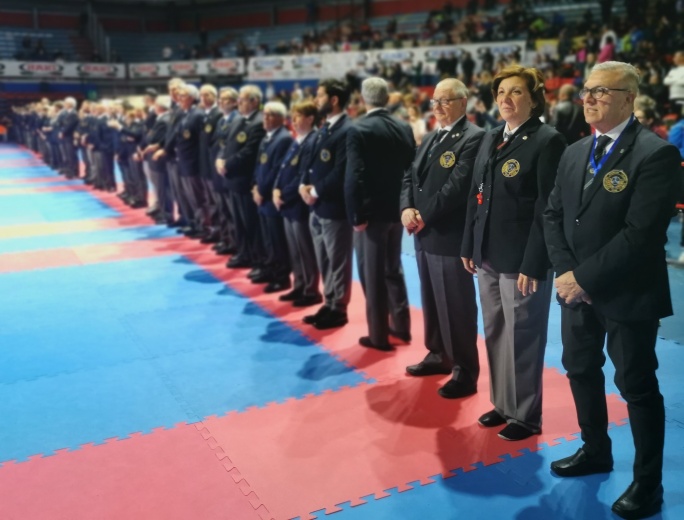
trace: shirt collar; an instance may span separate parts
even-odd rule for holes
[[[516,127],[510,130],[507,122],[504,128],[504,133],[505,133],[511,136],[515,134],[530,118],[529,118]]]
[[[335,115],[331,115],[327,117],[326,122],[328,124],[328,128],[330,129],[341,119],[344,114],[344,112]]]
[[[606,135],[611,138],[613,142],[616,141],[622,132],[627,126],[631,119],[631,114],[630,117],[609,131],[604,134],[600,132],[596,129],[595,133],[597,138],[602,135]]]
[[[311,131],[307,133],[302,135],[297,135],[296,140],[298,144],[302,144],[306,139],[312,132],[313,131]]]
[[[438,128],[437,130],[445,130],[448,132],[446,133],[451,132],[451,130],[461,122],[465,117],[465,115],[450,125],[448,125],[442,128]]]

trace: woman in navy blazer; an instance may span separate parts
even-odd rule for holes
[[[517,66],[510,66],[501,71],[493,80],[493,92],[505,125],[489,131],[484,137],[475,163],[461,253],[465,268],[473,274],[477,272],[490,372],[491,400],[495,408],[480,417],[479,423],[487,428],[506,425],[498,435],[505,440],[521,440],[541,432],[542,376],[552,284],[551,266],[544,241],[542,216],[550,192],[553,187],[558,164],[566,145],[563,135],[539,120],[545,105],[543,77],[539,70]]]

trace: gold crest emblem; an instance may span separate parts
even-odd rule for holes
[[[607,172],[603,179],[603,185],[604,189],[610,193],[618,193],[623,191],[627,187],[628,183],[628,178],[627,174],[623,171],[619,170],[614,170]]]
[[[456,159],[455,154],[451,151],[447,151],[442,154],[439,161],[441,166],[444,168],[451,168],[455,165]]]
[[[189,139],[191,136],[191,132],[188,130],[184,130],[183,132],[183,136],[185,139]]]
[[[236,137],[236,141],[239,143],[245,143],[247,139],[247,136],[245,132],[243,131],[242,131],[238,133]]]
[[[520,164],[517,160],[513,159],[508,159],[510,160],[506,161],[502,167],[502,174],[506,177],[510,178],[515,176],[519,173],[520,169]]]
[[[207,124],[205,127],[205,132],[207,133],[211,133],[213,129],[212,125],[211,124]]]
[[[296,166],[297,165],[299,160],[299,156],[294,156],[296,157],[293,157],[290,163],[292,166]]]
[[[260,163],[262,164],[266,164],[268,160],[268,156],[267,153],[262,153],[260,157]]]
[[[325,149],[323,149],[320,154],[320,158],[323,162],[327,162],[330,161],[331,158],[331,154],[329,150]]]

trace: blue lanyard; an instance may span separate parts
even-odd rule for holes
[[[623,130],[613,144],[609,152],[605,153],[598,164],[596,164],[594,154],[597,143],[597,137],[595,133],[594,137],[593,142],[590,154],[591,172],[595,177],[616,148],[620,140],[625,131],[629,128],[632,123],[634,119],[634,114],[631,114],[630,118],[627,124]]]

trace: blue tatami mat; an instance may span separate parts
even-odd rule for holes
[[[82,246],[89,245],[106,244],[171,237],[176,237],[177,234],[174,229],[170,229],[164,226],[141,226],[135,227],[117,228],[67,234],[55,234],[43,236],[34,236],[5,239],[0,241],[0,254]]]
[[[0,201],[0,225],[29,224],[75,220],[86,218],[111,218],[119,216],[119,213],[104,203],[93,197],[90,193],[83,191],[43,192],[2,197]]]
[[[365,382],[364,376],[347,367],[295,331],[281,323],[189,261],[177,256],[162,257],[4,274],[0,276],[0,293],[16,295],[0,300],[0,311],[5,325],[0,336],[0,417],[13,428],[0,428],[0,460],[23,459],[31,455],[127,435],[233,411]]]

